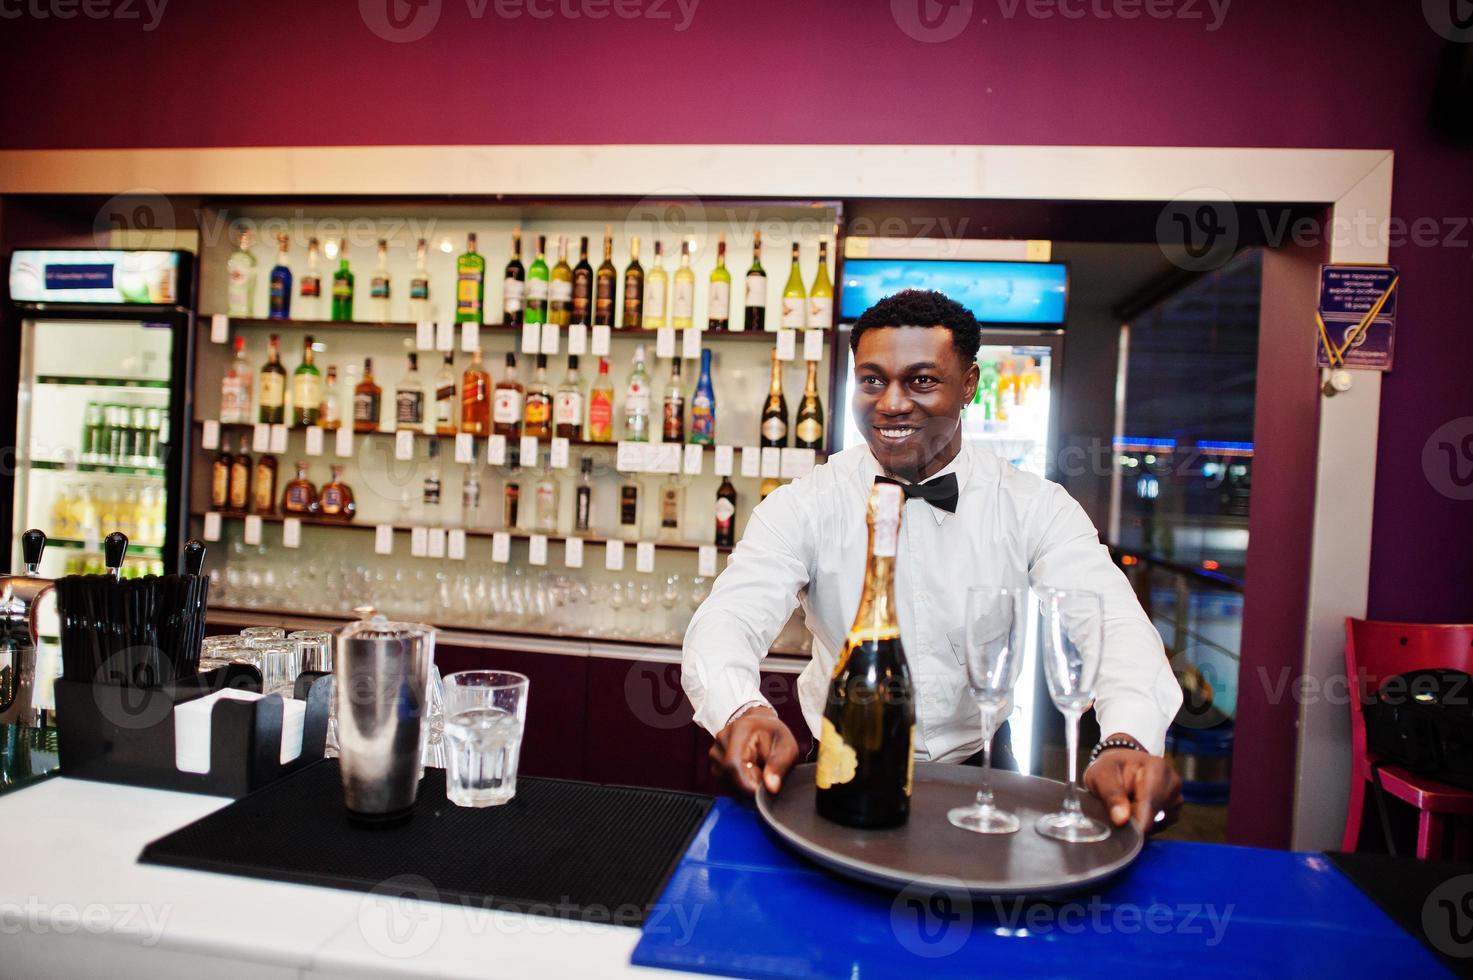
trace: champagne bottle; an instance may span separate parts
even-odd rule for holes
[[[638,258],[639,248],[639,240],[637,236],[631,238],[630,251],[630,262],[626,269],[624,279],[624,307],[623,328],[628,329],[639,329],[643,323],[643,300],[644,274]]]
[[[761,331],[766,329],[767,279],[761,263],[761,232],[757,230],[754,234],[753,249],[753,260],[745,279],[745,306],[744,329]]]
[[[535,259],[527,271],[526,290],[526,301],[523,321],[528,324],[544,324],[548,322],[548,307],[550,279],[550,271],[545,258],[546,235],[538,235]]]
[[[523,324],[524,306],[525,272],[521,259],[521,234],[519,228],[513,232],[512,255],[505,269],[503,285],[503,323],[508,326],[519,326]]]
[[[713,331],[728,331],[731,301],[731,276],[725,265],[726,250],[725,233],[718,235],[716,267],[711,274],[709,284],[707,329]]]
[[[898,485],[878,484],[872,488],[868,507],[869,549],[862,596],[845,648],[835,665],[822,718],[816,777],[816,805],[819,815],[842,825],[860,828],[900,827],[908,819],[912,778],[915,711],[913,686],[897,623],[894,595],[894,575],[903,497]]]
[[[603,259],[595,274],[593,325],[614,326],[618,274],[612,260],[612,227],[606,225],[603,246]]]
[[[805,326],[807,298],[801,275],[800,264],[800,244],[795,241],[792,245],[792,253],[790,274],[784,289],[781,308],[780,327],[790,329],[801,329]]]
[[[594,271],[588,259],[588,236],[580,236],[580,256],[578,264],[572,269],[572,294],[570,316],[570,323],[589,325],[592,308],[592,300],[594,284]]]
[[[667,326],[668,275],[663,266],[663,243],[657,239],[654,244],[654,258],[652,266],[645,278],[643,315],[641,326],[645,329],[659,329]]]
[[[772,362],[770,392],[762,410],[760,426],[760,447],[788,447],[788,409],[782,387],[782,367],[775,346],[770,354]]]
[[[819,255],[818,264],[813,284],[809,291],[807,327],[811,329],[832,329],[833,297],[833,290],[827,266],[827,242],[822,240],[819,244]]]
[[[719,547],[733,547],[735,543],[735,520],[737,500],[736,491],[728,476],[723,476],[717,492],[714,510],[715,528],[715,536],[714,543]]]
[[[567,326],[571,321],[571,316],[573,293],[573,271],[567,260],[567,236],[558,236],[558,261],[551,271],[549,298],[549,322],[559,326]]]
[[[817,387],[816,379],[817,361],[807,361],[807,376],[803,396],[800,402],[795,427],[795,444],[796,448],[818,450],[822,449],[824,438],[824,413]]]
[[[456,322],[482,323],[483,317],[486,263],[484,258],[477,251],[477,235],[473,232],[467,234],[466,252],[457,258]],[[511,274],[510,264],[507,271],[508,279]],[[513,262],[518,258],[514,255]]]

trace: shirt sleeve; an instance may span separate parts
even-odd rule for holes
[[[1095,709],[1103,735],[1121,732],[1134,737],[1149,753],[1162,754],[1166,731],[1182,703],[1182,693],[1171,670],[1159,633],[1146,615],[1124,574],[1115,566],[1084,510],[1059,486],[1050,482],[1031,523],[1032,550],[1029,561],[1029,577],[1034,590],[1072,588],[1100,593],[1104,609],[1104,647],[1096,685]]]
[[[760,690],[760,663],[797,606],[799,593],[809,582],[812,542],[798,489],[791,485],[778,488],[755,509],[727,567],[718,575],[711,593],[693,616],[683,640],[682,684],[695,709],[695,721],[712,734],[719,733],[736,710],[753,702],[768,705]]]

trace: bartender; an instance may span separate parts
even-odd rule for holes
[[[867,444],[836,453],[806,477],[777,489],[755,508],[727,567],[690,623],[684,640],[682,681],[698,723],[716,737],[710,755],[713,769],[746,794],[755,793],[760,778],[773,794],[798,758],[799,743],[759,691],[760,663],[797,605],[802,604],[814,651],[797,684],[800,703],[810,731],[818,732],[831,676],[860,598],[867,549],[866,502],[877,477],[902,483],[905,497],[895,592],[901,636],[916,691],[916,757],[922,761],[973,762],[981,749],[980,716],[966,685],[963,615],[968,587],[1027,580],[1034,589],[1080,589],[1101,594],[1105,610],[1105,637],[1094,702],[1103,738],[1084,774],[1085,787],[1103,802],[1115,826],[1132,819],[1142,831],[1173,821],[1181,805],[1181,778],[1162,756],[1165,732],[1183,700],[1158,635],[1080,506],[1058,485],[1027,473],[962,438],[961,415],[978,386],[979,324],[967,309],[937,291],[906,290],[876,303],[856,321],[849,336],[854,363],[852,415]],[[1002,743],[997,758],[1011,757]]]

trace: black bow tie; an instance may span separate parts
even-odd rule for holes
[[[955,513],[959,498],[959,492],[957,479],[954,473],[948,473],[924,483],[904,483],[883,475],[876,476],[875,482],[894,484],[900,487],[906,499],[919,498],[946,512]]]

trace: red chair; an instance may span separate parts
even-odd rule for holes
[[[1375,757],[1368,752],[1363,705],[1387,678],[1414,670],[1441,668],[1473,673],[1473,625],[1435,625],[1370,621],[1347,617],[1345,658],[1348,676],[1352,679],[1351,722],[1353,761],[1349,808],[1342,845],[1344,852],[1357,850],[1366,796]],[[1473,814],[1473,791],[1451,786],[1392,765],[1382,765],[1379,770],[1382,787],[1389,794],[1419,809],[1417,858],[1441,858],[1448,817],[1465,818]],[[1468,827],[1455,825],[1452,840],[1454,860],[1466,859],[1468,851]]]

